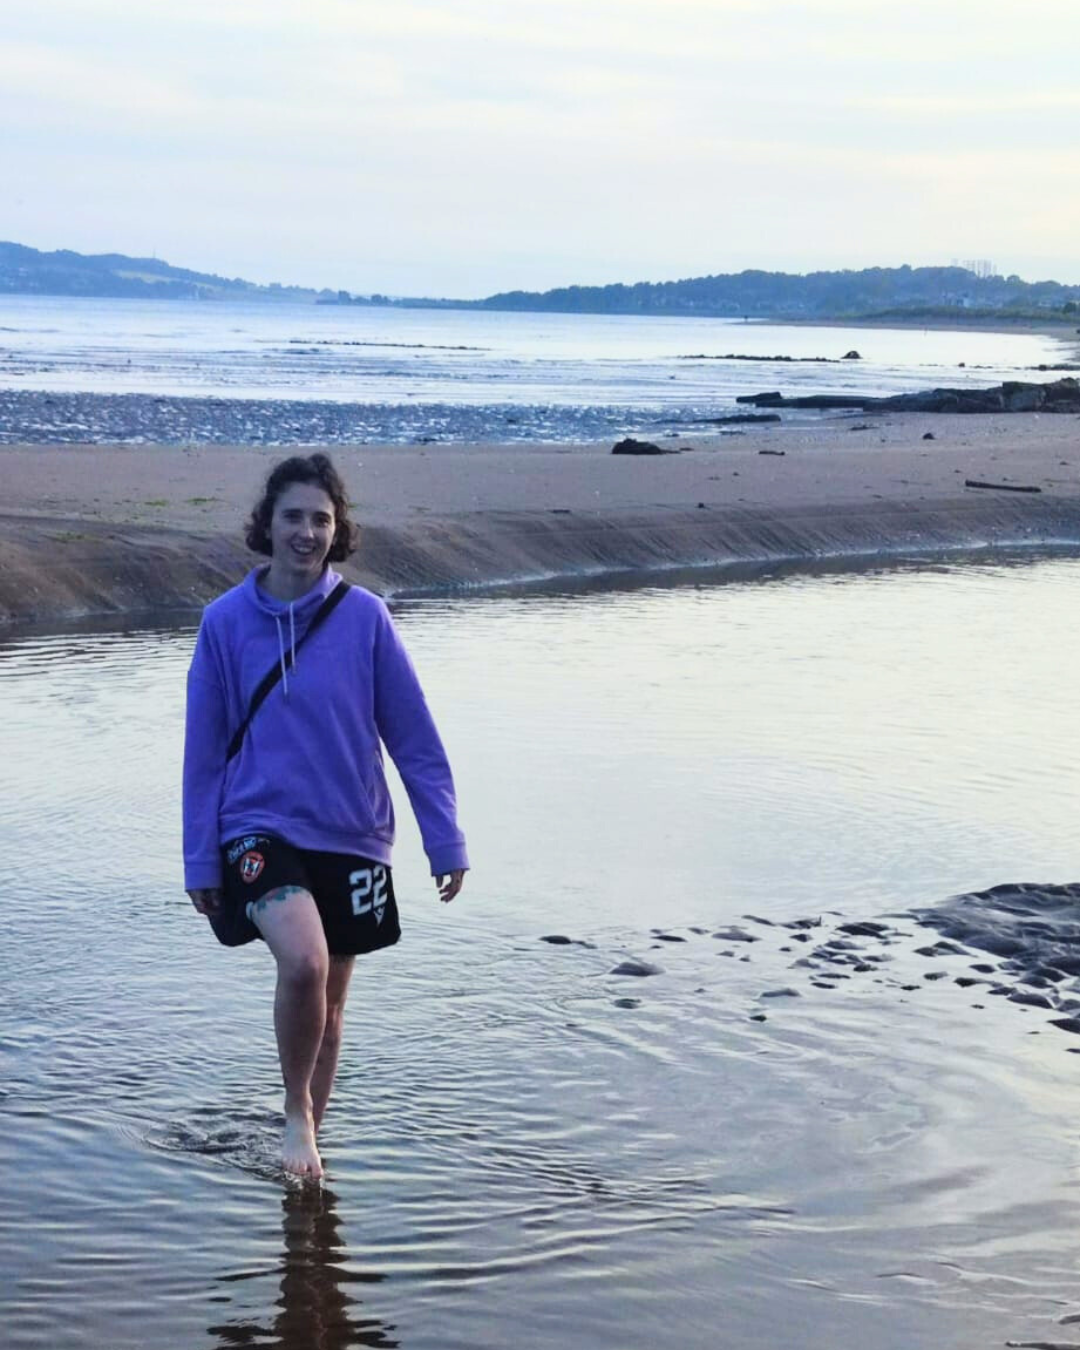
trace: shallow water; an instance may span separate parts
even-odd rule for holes
[[[413,603],[399,617],[454,757],[476,871],[455,906],[436,905],[411,822],[403,820],[396,872],[406,932],[400,947],[361,963],[354,981],[342,1075],[325,1132],[329,1182],[318,1194],[283,1185],[274,1163],[280,1097],[270,1027],[271,972],[263,949],[219,950],[180,892],[176,775],[189,630],[8,635],[0,646],[0,912],[6,937],[0,999],[0,1323],[5,1347],[279,1346],[534,1347],[980,1346],[1078,1339],[1065,1320],[1079,1312],[1075,1038],[1049,1025],[1048,1015],[953,982],[978,956],[927,961],[916,924],[894,917],[878,965],[826,988],[798,959],[842,920],[878,918],[1004,881],[1071,881],[1078,871],[1074,604],[1080,559],[1019,565],[941,566],[715,586]],[[662,973],[639,979],[609,973],[625,958],[654,962]],[[713,937],[735,924],[757,941]]]
[[[198,441],[354,443],[358,440],[594,440],[648,419],[675,426],[735,411],[736,396],[778,388],[790,395],[821,393],[893,394],[943,385],[991,386],[1012,378],[1044,380],[1058,377],[1031,368],[1073,359],[1072,345],[1038,334],[766,325],[735,320],[356,308],[287,304],[166,302],[0,296],[0,401],[6,411],[0,440]],[[113,406],[99,396],[144,395],[144,403]],[[164,399],[198,400],[197,407],[162,407]],[[273,403],[269,426],[258,425],[260,407]],[[859,362],[840,359],[853,348],[862,353]],[[29,391],[48,391],[54,400],[29,397]]]

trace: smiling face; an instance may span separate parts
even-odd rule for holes
[[[270,525],[271,563],[267,579],[272,590],[285,598],[295,598],[305,592],[321,575],[334,538],[336,524],[332,499],[322,488],[314,484],[293,483],[283,490],[275,501]]]

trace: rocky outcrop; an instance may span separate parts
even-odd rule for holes
[[[777,391],[741,396],[735,401],[760,407],[780,408],[849,409],[929,413],[1010,413],[1035,412],[1080,414],[1080,380],[1069,377],[1047,383],[1008,382],[986,390],[946,388],[888,397],[876,397],[849,395],[815,395],[787,398]]]
[[[714,417],[703,417],[688,419],[693,425],[717,425],[779,423],[782,419],[779,414],[769,413],[743,413]]]
[[[787,398],[778,390],[751,395],[738,396],[735,402],[762,407],[804,408],[825,409],[860,409],[881,403],[883,400],[870,399],[860,396],[821,394]]]

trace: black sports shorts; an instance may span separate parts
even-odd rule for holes
[[[299,886],[312,894],[321,918],[330,954],[352,956],[395,944],[401,933],[390,868],[369,858],[297,848],[277,837],[253,832],[222,845],[223,896],[218,912],[210,918],[216,937],[226,946],[239,946],[262,936],[250,917],[254,906],[265,894],[284,886]]]

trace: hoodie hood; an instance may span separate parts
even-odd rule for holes
[[[269,569],[269,564],[261,564],[250,571],[241,584],[242,593],[259,609],[270,616],[288,616],[291,608],[296,621],[305,623],[335,586],[341,578],[329,565],[325,567],[320,577],[307,592],[291,602],[277,599],[264,590],[258,583]]]
[[[321,576],[306,593],[291,601],[279,600],[268,593],[258,584],[270,565],[264,564],[250,571],[241,586],[242,591],[258,610],[274,620],[278,642],[278,651],[284,698],[289,698],[288,670],[297,668],[296,644],[321,604],[341,579],[329,566],[325,567]]]

